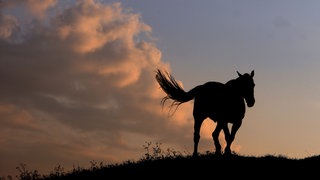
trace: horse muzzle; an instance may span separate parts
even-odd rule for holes
[[[248,101],[247,102],[247,106],[249,107],[253,107],[255,103],[255,99],[252,100]]]

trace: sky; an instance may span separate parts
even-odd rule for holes
[[[265,1],[243,0],[203,0],[199,1],[183,0],[147,0],[124,0],[120,1],[86,0],[73,1],[69,0],[1,0],[0,8],[0,176],[14,175],[19,173],[16,168],[21,163],[26,164],[28,170],[37,170],[42,174],[47,174],[60,164],[67,172],[75,166],[90,167],[90,161],[104,162],[106,164],[140,159],[146,153],[144,146],[149,142],[160,143],[163,149],[170,148],[190,156],[193,150],[193,119],[192,115],[193,101],[182,104],[172,117],[168,115],[168,108],[162,108],[160,102],[165,95],[155,80],[155,72],[157,68],[168,70],[182,85],[186,91],[208,81],[226,82],[237,77],[236,71],[243,73],[249,73],[254,70],[256,104],[252,108],[248,108],[242,124],[231,147],[237,154],[250,156],[279,155],[295,158],[302,158],[320,154],[320,84],[318,80],[320,76],[320,1],[274,0]],[[202,125],[199,152],[203,153],[214,150],[211,134],[216,124],[208,119]],[[222,133],[220,133],[221,144],[225,144]]]

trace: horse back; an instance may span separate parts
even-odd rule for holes
[[[218,99],[222,99],[218,101],[221,101],[231,95],[233,95],[232,90],[233,89],[228,88],[225,84],[218,82],[217,82],[211,81],[213,82],[208,82],[202,85],[197,86],[188,92],[192,95],[192,96],[198,99],[200,98],[209,99],[207,98],[211,99],[212,98],[217,100]]]

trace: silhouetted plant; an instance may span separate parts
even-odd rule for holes
[[[26,164],[20,163],[21,164],[17,167],[15,168],[18,170],[20,174],[16,176],[19,180],[36,180],[41,178],[41,176],[37,170],[31,171],[26,168]]]
[[[60,165],[57,166],[53,168],[55,169],[52,171],[51,172],[49,175],[49,177],[54,178],[54,177],[58,177],[62,176],[66,174],[63,167]]]
[[[77,166],[73,166],[73,168],[70,173],[76,174],[74,173],[80,172],[84,170],[85,169],[79,166],[75,167]]]
[[[147,151],[141,159],[142,160],[153,160],[166,158],[170,158],[178,156],[181,156],[182,154],[181,152],[177,151],[172,148],[167,148],[165,152],[161,147],[162,143],[158,142],[155,142],[154,146],[151,141],[147,142],[144,142],[147,144],[142,146]]]
[[[91,165],[89,169],[92,171],[94,171],[102,168],[103,166],[104,168],[104,163],[102,161],[98,164],[99,163],[94,160],[90,161],[90,163]]]
[[[12,176],[10,175],[8,175],[7,178],[9,180],[13,180]],[[0,180],[6,180],[5,176],[1,176],[3,177],[0,177]]]
[[[177,151],[172,148],[167,148],[166,153],[166,157],[171,157],[182,156],[182,153],[179,151]]]

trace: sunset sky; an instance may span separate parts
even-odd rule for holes
[[[147,142],[162,143],[163,149],[171,148],[184,154],[191,155],[193,150],[193,132],[192,101],[182,104],[173,116],[168,116],[168,108],[162,109],[160,102],[165,95],[154,78],[156,68],[166,69],[182,84],[186,91],[208,81],[226,82],[237,77],[236,71],[247,73],[254,71],[256,105],[247,109],[246,115],[233,143],[232,150],[242,155],[283,155],[294,158],[300,158],[320,154],[320,36],[320,1],[276,0],[261,1],[247,0],[160,0],[125,0],[121,1],[85,0],[0,0],[0,176],[14,175],[18,173],[16,167],[21,163],[27,164],[27,169],[38,170],[42,174],[47,174],[60,164],[67,171],[76,166],[89,167],[92,160],[99,162],[112,163],[140,159],[146,152],[143,147]],[[202,126],[199,147],[200,153],[214,150],[211,134],[215,126],[214,121],[206,120]],[[220,137],[224,145],[223,132]]]

